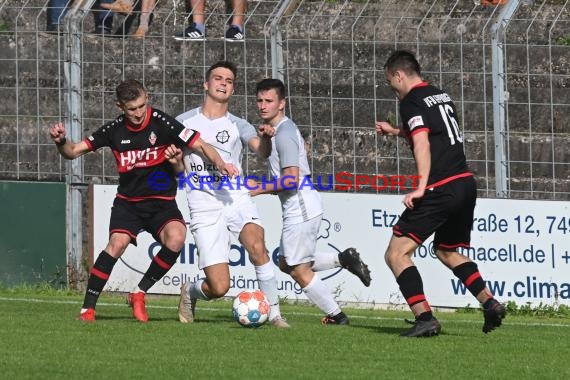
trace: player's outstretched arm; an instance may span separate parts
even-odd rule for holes
[[[226,175],[230,177],[234,177],[239,175],[239,171],[234,165],[230,163],[226,163],[221,157],[215,148],[214,148],[199,137],[192,146],[193,150],[200,154],[215,165],[221,174]]]
[[[257,134],[258,136],[250,139],[248,143],[250,150],[255,153],[259,158],[265,159],[269,157],[271,153],[272,149],[271,137],[275,136],[275,129],[271,125],[267,124],[262,124],[258,127]]]
[[[288,191],[298,189],[299,185],[299,167],[295,166],[289,166],[291,167],[286,167],[281,170],[281,176],[273,182],[268,182],[255,187],[251,187],[250,194],[251,196],[255,196],[263,194],[275,194],[282,191]]]
[[[375,128],[378,135],[383,135],[398,136],[401,134],[401,130],[392,126],[390,123],[382,121],[377,121],[375,124]]]
[[[64,124],[60,122],[51,126],[49,129],[49,134],[51,139],[55,143],[60,154],[65,158],[71,160],[76,158],[86,153],[90,150],[89,146],[83,141],[77,143],[67,140],[66,136],[66,132]]]

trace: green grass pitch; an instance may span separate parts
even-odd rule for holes
[[[96,323],[83,323],[75,320],[81,304],[81,295],[71,292],[0,289],[0,377],[5,379],[248,379],[570,379],[570,321],[566,318],[548,318],[508,316],[501,328],[488,334],[481,333],[482,317],[480,312],[466,313],[440,312],[436,314],[443,326],[442,335],[432,338],[402,338],[397,334],[409,327],[403,320],[411,314],[405,312],[353,309],[345,309],[351,320],[351,326],[320,326],[321,312],[310,306],[284,303],[281,310],[293,328],[281,330],[268,325],[255,329],[242,328],[231,318],[231,303],[226,300],[198,303],[196,323],[184,325],[177,321],[177,297],[146,297],[150,321],[144,325],[134,320],[122,297],[105,293],[100,299]]]

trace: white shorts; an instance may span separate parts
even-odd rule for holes
[[[262,227],[261,222],[257,208],[251,197],[247,193],[245,195],[237,199],[230,205],[224,207],[223,209],[210,212],[200,213],[202,215],[193,215],[193,225],[198,225],[199,227],[190,228],[198,251],[198,265],[200,269],[216,264],[229,262],[232,235],[237,239],[244,226],[249,223],[254,223]],[[202,217],[213,222],[207,225],[203,225],[198,219]]]
[[[291,266],[314,261],[314,257],[316,252],[316,244],[322,219],[322,214],[305,222],[297,223],[283,226],[279,254],[284,257],[287,264]]]

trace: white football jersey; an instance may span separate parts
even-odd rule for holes
[[[295,166],[299,168],[299,176],[300,188],[277,192],[282,204],[282,211],[284,223],[296,223],[306,221],[315,217],[323,213],[323,209],[321,197],[310,181],[304,181],[305,176],[310,179],[311,170],[309,166],[303,138],[297,126],[289,118],[285,117],[275,128],[277,133],[272,138],[272,151],[270,157],[268,158],[269,168],[273,176],[277,178],[281,176],[281,169],[288,167]]]
[[[255,128],[245,120],[228,113],[222,117],[211,120],[204,115],[199,107],[183,113],[176,118],[186,127],[198,131],[201,139],[215,148],[225,162],[233,164],[239,171],[238,179],[230,179],[220,173],[215,169],[214,165],[191,150],[185,150],[184,155],[184,163],[186,174],[185,188],[191,215],[198,212],[218,210],[243,194],[248,193],[248,189],[243,186],[241,161],[244,147],[247,147],[249,140],[257,136]],[[238,183],[240,178],[242,183]]]

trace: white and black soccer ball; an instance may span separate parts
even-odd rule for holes
[[[259,290],[246,290],[239,293],[234,300],[232,310],[234,319],[241,325],[245,327],[258,327],[264,324],[268,320],[269,312],[269,303],[264,293]]]

